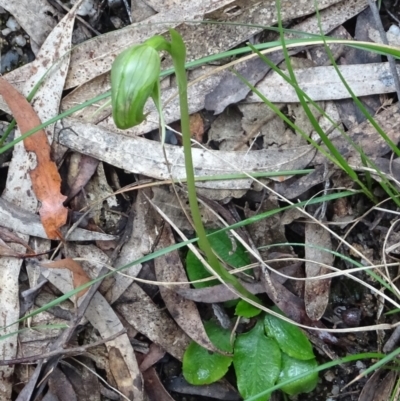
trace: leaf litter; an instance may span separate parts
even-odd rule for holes
[[[8,171],[8,179],[0,204],[0,225],[15,231],[12,236],[3,233],[0,249],[4,295],[10,312],[3,324],[13,324],[18,318],[18,273],[22,265],[21,256],[49,252],[50,239],[64,238],[62,250],[58,250],[58,260],[49,262],[46,255],[25,263],[28,281],[35,297],[26,304],[36,308],[61,293],[66,293],[108,271],[106,265],[118,268],[180,241],[175,232],[165,225],[147,200],[147,195],[162,210],[178,222],[177,227],[192,233],[192,228],[176,198],[185,206],[186,200],[181,191],[173,192],[169,187],[132,190],[123,195],[113,192],[121,186],[110,178],[113,166],[120,182],[145,182],[149,177],[154,180],[185,179],[183,158],[177,134],[176,145],[165,145],[165,154],[157,142],[148,140],[158,125],[158,118],[150,106],[146,122],[124,134],[112,125],[107,107],[97,115],[98,103],[58,123],[55,131],[58,143],[52,143],[53,125],[45,129],[49,144],[46,158],[51,154],[61,172],[51,185],[52,195],[41,195],[26,177],[34,165],[25,155],[21,143],[16,147]],[[218,352],[205,334],[202,323],[215,313],[207,304],[236,299],[234,295],[224,284],[195,290],[188,285],[181,251],[174,251],[150,262],[134,263],[121,274],[105,279],[97,291],[82,290],[68,307],[82,317],[87,343],[95,341],[97,336],[107,342],[101,350],[96,350],[85,363],[95,370],[103,369],[108,382],[115,390],[105,390],[95,376],[88,374],[93,390],[85,389],[76,370],[87,373],[79,364],[72,369],[45,362],[42,369],[55,369],[46,389],[48,397],[67,395],[71,399],[99,399],[100,393],[134,399],[170,399],[180,392],[224,399],[238,399],[226,379],[218,383],[221,387],[192,388],[180,377],[162,376],[158,367],[181,360],[190,338],[214,352]],[[193,147],[197,175],[205,177],[238,172],[278,172],[315,167],[314,172],[299,179],[292,174],[282,175],[254,184],[251,178],[198,182],[201,194],[225,205],[229,203],[241,208],[242,218],[278,208],[281,194],[290,199],[309,199],[327,179],[352,185],[339,170],[330,166],[328,176],[325,158],[306,142],[297,129],[291,129],[272,113],[231,74],[223,70],[196,81],[205,72],[218,71],[218,67],[207,66],[188,72],[192,82],[189,93],[193,135],[200,144]],[[180,23],[184,20],[212,19],[270,25],[277,23],[274,3],[242,2],[227,0],[218,4],[175,1],[153,9],[141,24],[128,25],[125,30],[130,39],[118,31],[105,34],[74,48],[68,65],[74,10],[49,33],[54,24],[45,13],[39,15],[43,30],[34,34],[33,19],[22,19],[23,8],[0,4],[18,20],[36,46],[37,60],[18,68],[3,77],[25,96],[55,61],[60,62],[45,79],[32,104],[42,122],[67,109],[109,89],[108,73],[113,59],[123,48],[166,30],[172,20],[187,44],[189,60],[227,50],[250,39],[262,41],[261,29]],[[299,323],[316,327],[344,327],[355,307],[364,324],[374,316],[374,306],[364,305],[370,294],[358,289],[358,298],[342,298],[348,283],[344,279],[338,296],[334,279],[314,280],[330,271],[326,266],[350,267],[329,253],[337,244],[321,225],[304,221],[303,214],[291,216],[280,214],[250,225],[248,231],[260,253],[263,260],[274,269],[270,273],[261,266],[256,267],[262,281],[240,272],[243,285],[254,293],[265,294],[290,317]],[[295,70],[299,84],[331,118],[330,122],[314,111],[315,116],[340,152],[356,171],[365,172],[365,163],[333,126],[342,122],[348,134],[386,175],[399,179],[397,161],[386,158],[391,148],[356,112],[333,67],[326,64],[321,46],[300,54],[303,65]],[[388,66],[379,56],[366,60],[360,51],[337,47],[335,55],[346,81],[375,115],[376,120],[394,143],[398,142],[398,106],[381,97],[395,90]],[[235,67],[266,96],[310,138],[318,138],[297,103],[292,88],[255,57]],[[324,32],[336,31],[332,36],[350,37],[341,25],[356,14],[355,39],[379,41],[365,0],[346,1],[319,1]],[[44,322],[51,325],[72,321],[69,331],[54,329],[52,333],[33,337],[19,335],[19,353],[36,355],[67,344],[78,324],[69,310],[53,308],[32,318],[33,327]],[[367,209],[359,198],[357,205],[350,201],[347,215],[327,213],[327,226],[334,220],[344,226],[337,229],[342,234],[350,219],[359,217]],[[42,367],[40,361],[37,368],[24,378],[16,371],[21,382],[28,383],[18,396],[19,400],[33,399],[38,395],[34,390]],[[347,242],[370,256],[376,248],[368,232],[350,233]],[[160,351],[142,374],[139,367],[143,357],[134,337],[138,336]],[[2,368],[1,394],[8,400],[15,385],[12,381],[13,367]],[[299,10],[286,0],[282,10],[284,19],[300,18],[313,12],[313,7]],[[43,209],[50,202],[59,205],[52,217],[57,222],[51,226],[38,216],[38,199]],[[320,32],[314,15],[291,27],[313,33]],[[173,123],[179,119],[178,101],[172,100],[165,107],[166,122]],[[293,237],[305,243],[305,267],[297,260],[299,245],[287,245],[288,239]],[[349,349],[349,337],[324,334],[319,337],[333,343]],[[3,360],[16,358],[16,335],[5,339],[9,351],[1,355]],[[12,111],[22,132],[26,131],[17,113],[22,109],[22,99],[12,108],[1,102],[1,109]],[[176,93],[173,79],[165,79],[162,99],[167,100]],[[209,229],[220,225],[204,205],[203,213]],[[37,165],[44,167],[39,179],[45,179],[52,168],[37,157]],[[387,218],[374,223],[383,236],[387,231]],[[68,232],[66,206],[70,209],[75,230]],[[154,285],[140,284],[143,277],[159,284],[159,293]],[[247,331],[236,344],[238,348],[247,346],[242,340],[251,332]],[[341,306],[341,319],[334,318],[335,306]],[[276,191],[274,196],[261,189],[263,184]],[[46,146],[26,149],[39,154]],[[84,243],[80,245],[76,241],[98,241],[97,245]],[[62,89],[76,88],[64,97]],[[239,377],[239,387],[243,387],[243,378]],[[320,246],[324,252],[307,244]],[[389,390],[394,383],[387,379]],[[80,263],[72,258],[85,258]],[[338,378],[344,373],[335,371]]]

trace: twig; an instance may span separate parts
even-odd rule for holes
[[[381,39],[383,44],[389,45],[386,34],[384,30],[377,6],[376,5],[374,0],[368,0],[369,6],[373,15],[376,25],[380,34]],[[391,55],[387,55],[396,90],[399,101],[400,99],[400,82],[394,58]]]
[[[0,360],[0,366],[14,365],[16,364],[37,362],[39,360],[61,355],[63,356],[67,355],[69,356],[84,353],[88,349],[105,343],[113,340],[123,334],[126,333],[126,329],[124,329],[107,338],[88,344],[77,347],[69,348],[62,348],[55,350],[42,354],[13,359],[7,360]]]

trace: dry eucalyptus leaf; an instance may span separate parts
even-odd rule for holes
[[[2,199],[6,200],[13,206],[19,206],[29,213],[36,213],[37,207],[37,200],[32,190],[32,183],[28,173],[32,165],[32,156],[26,152],[23,144],[19,143],[14,148],[13,155],[9,168],[5,190],[2,195]],[[60,22],[48,36],[41,49],[36,60],[31,64],[32,72],[24,83],[21,93],[26,96],[47,70],[60,56],[70,49],[75,16],[74,7]],[[0,292],[0,303],[4,309],[2,325],[9,327],[2,334],[6,334],[15,330],[11,325],[19,319],[18,280],[21,263],[19,259],[1,258],[0,279],[4,290]],[[39,118],[46,120],[58,114],[59,106],[69,61],[69,55],[67,55],[53,72],[47,77],[39,89],[32,103]],[[10,399],[13,381],[9,379],[13,371],[13,366],[0,368],[0,399]],[[0,353],[0,359],[12,359],[17,352],[16,336],[11,336],[4,340]],[[52,127],[47,127],[46,131],[50,144],[52,141]],[[24,252],[24,247],[17,245],[15,249],[19,252]],[[27,234],[32,235],[31,229],[29,225],[23,228],[28,230]],[[22,9],[20,3],[9,2],[18,6]],[[20,135],[19,130],[15,131],[16,138]],[[24,242],[28,242],[28,237],[23,237]],[[50,249],[50,241],[45,245]],[[27,1],[26,11],[30,9]],[[27,268],[29,274],[30,268],[28,263]],[[2,225],[9,228],[7,223]],[[18,230],[21,234],[24,231]],[[38,32],[43,32],[40,28]],[[5,208],[1,208],[2,213]]]
[[[155,242],[157,238],[158,231],[157,227],[161,226],[161,220],[157,213],[152,208],[143,193],[144,190],[139,190],[132,210],[131,217],[133,221],[131,225],[131,232],[129,232],[129,239],[122,248],[114,264],[115,267],[120,267],[126,265],[151,253]],[[115,274],[115,282],[109,289],[105,295],[106,299],[112,304],[118,299],[131,284],[142,269],[142,264],[138,264],[130,266],[122,272],[130,277]]]
[[[0,198],[0,225],[21,234],[30,235],[41,238],[47,239],[47,236],[41,223],[38,215],[26,211],[5,200]],[[75,228],[68,237],[68,240],[73,241],[90,241],[101,240],[108,241],[113,240],[117,237],[99,232],[93,232],[79,228]],[[64,236],[67,234],[68,226],[61,230],[61,231]]]
[[[123,334],[117,338],[106,343],[108,351],[112,350],[120,355],[121,359],[120,363],[124,365],[126,368],[122,377],[119,374],[119,365],[113,364],[110,368],[119,390],[125,393],[133,394],[133,400],[143,400],[143,381],[133,349],[127,334]],[[102,295],[96,292],[87,309],[85,315],[93,326],[99,331],[102,338],[106,338],[124,329],[118,317],[114,311]]]
[[[53,399],[74,401],[78,401],[78,399],[74,390],[74,389],[66,375],[58,368],[55,368],[49,378],[48,385],[48,390],[44,398],[47,399]]]
[[[364,64],[342,65],[338,67],[345,80],[356,96],[365,96],[375,94],[383,94],[395,91],[393,81],[388,63],[374,63],[370,64]],[[333,66],[320,66],[297,69],[295,73],[298,84],[303,91],[315,101],[326,100],[346,99],[351,97],[348,91],[342,82]],[[281,76],[274,72],[261,81],[256,87],[263,95],[273,102],[298,102],[298,97],[292,86],[284,80]],[[260,102],[260,98],[255,93],[251,93],[246,99],[246,102]],[[400,65],[397,68],[400,73]]]
[[[328,266],[332,266],[334,257],[330,251],[332,250],[332,244],[330,234],[323,226],[315,223],[306,223],[305,228],[305,241],[306,275],[307,278],[314,278],[331,272],[330,269],[319,264],[319,262]],[[307,280],[305,283],[305,290],[304,294],[305,308],[308,316],[313,320],[318,320],[322,317],[329,302],[330,287],[331,279],[319,279],[317,280]]]
[[[214,110],[216,115],[221,113],[225,107],[231,104],[235,104],[244,99],[250,91],[249,87],[237,77],[229,73],[225,73],[221,80],[210,93],[206,94],[205,103],[205,108],[209,110]],[[321,12],[321,27],[323,32],[327,33],[361,11],[366,6],[367,0],[360,0],[352,3],[346,2],[332,2],[327,10],[321,10],[329,4],[319,1],[318,5]],[[253,85],[260,81],[267,73],[271,69],[259,59],[255,58],[242,64],[237,68],[241,76]],[[321,32],[318,19],[315,15],[292,27],[294,30],[317,34]],[[309,2],[308,7],[298,7],[294,6],[292,12],[298,14],[305,13],[302,15],[312,14],[315,10]],[[277,64],[284,60],[283,54],[279,52],[276,52],[267,54],[271,61]],[[271,10],[272,20],[276,17],[274,13],[275,10]],[[278,21],[275,21],[264,25],[273,25]],[[283,18],[290,16],[287,13]],[[290,2],[286,5],[290,8]],[[280,7],[285,7],[282,3]],[[291,14],[291,19],[295,16]]]
[[[171,289],[160,284],[160,292],[168,310],[175,321],[190,338],[205,348],[212,352],[218,351],[211,342],[206,333],[199,313],[195,303],[182,297]],[[155,259],[154,264],[157,280],[164,283],[173,282],[187,282],[188,279],[180,258],[178,251],[172,251]],[[159,240],[158,249],[162,249],[172,245],[175,243],[174,237],[170,226],[166,224]],[[190,288],[189,283],[183,287]]]
[[[189,338],[164,310],[160,309],[142,289],[137,284],[133,283],[130,287],[130,292],[133,298],[131,303],[119,304],[115,306],[116,310],[137,330],[151,340],[159,345],[177,359],[182,360],[184,351],[190,342]]]
[[[174,179],[184,179],[186,175],[184,160],[183,147],[165,145],[165,153],[161,147],[160,143],[137,137],[128,137],[107,131],[100,127],[89,124],[85,124],[68,118],[68,124],[73,130],[62,130],[59,134],[60,143],[82,153],[87,154],[128,171],[141,174],[162,180],[170,177],[170,171]],[[196,176],[202,176],[229,174],[242,171],[250,172],[263,171],[276,171],[302,169],[307,166],[314,156],[315,151],[311,144],[293,149],[274,150],[262,150],[251,152],[220,151],[216,152],[193,148],[192,153]],[[237,180],[197,182],[198,187],[233,190],[250,188],[252,184],[252,179],[241,179]],[[165,154],[170,165],[168,169],[165,159]]]

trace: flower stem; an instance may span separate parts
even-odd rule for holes
[[[206,232],[201,217],[196,192],[193,163],[191,149],[191,142],[189,112],[187,96],[187,82],[185,66],[186,51],[184,43],[177,31],[170,29],[171,39],[171,45],[170,52],[172,57],[178,84],[181,119],[181,123],[182,137],[184,152],[186,174],[189,202],[193,221],[198,238],[199,248],[204,252],[207,261],[211,267],[226,283],[230,284],[242,295],[261,305],[261,301],[242,286],[236,277],[232,275],[221,266],[218,259],[212,249],[207,237]]]

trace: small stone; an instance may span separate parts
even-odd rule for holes
[[[333,382],[334,379],[335,381],[336,375],[330,370],[328,370],[324,375],[325,380],[329,382]]]
[[[18,64],[19,58],[20,57],[18,53],[15,49],[11,49],[1,57],[1,72],[2,74],[10,71],[15,68]]]
[[[96,13],[96,9],[97,5],[95,0],[84,0],[78,9],[77,15],[82,16],[87,16],[91,17],[95,15]],[[73,4],[77,3],[76,2],[76,0],[70,2]]]
[[[345,324],[350,327],[358,327],[360,324],[361,316],[362,314],[360,309],[355,308],[351,308],[342,312],[342,319]]]
[[[14,38],[14,40],[15,44],[21,47],[24,47],[26,44],[26,40],[24,36],[23,35],[19,35]]]
[[[118,29],[122,27],[123,27],[123,22],[119,17],[115,16],[111,16],[110,18],[111,22],[116,29]]]
[[[18,23],[15,19],[14,17],[11,17],[7,20],[6,25],[11,31],[15,31],[19,29],[20,29],[20,25]]]
[[[359,369],[365,369],[366,366],[365,365],[362,361],[357,361],[356,363],[356,367]]]
[[[11,33],[11,29],[7,28],[6,28],[1,31],[1,32],[4,37],[10,34]]]
[[[339,395],[340,391],[340,387],[337,385],[333,385],[332,388],[331,392],[333,396],[335,396]]]
[[[400,28],[396,25],[391,25],[388,31],[388,33],[390,33],[396,36],[400,36]]]

